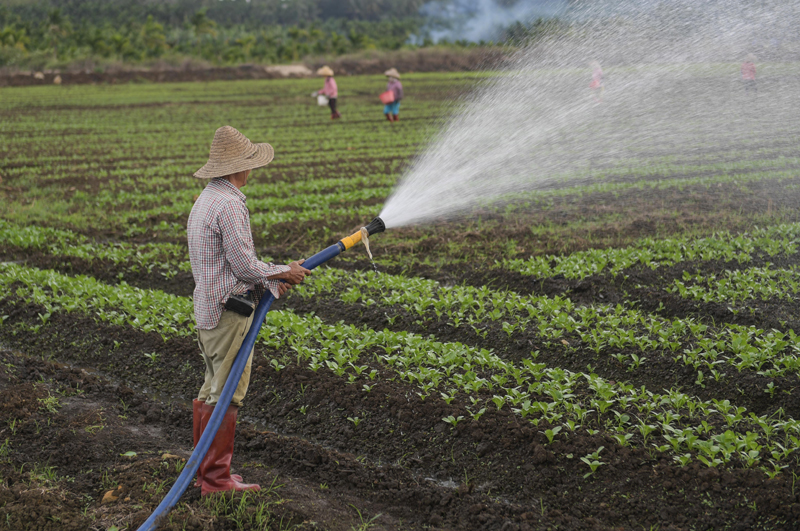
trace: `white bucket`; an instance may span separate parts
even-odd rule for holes
[[[327,106],[329,103],[329,98],[324,95],[318,95],[317,98],[317,104],[320,106]]]

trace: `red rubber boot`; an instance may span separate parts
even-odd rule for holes
[[[384,115],[386,116],[386,117],[389,122],[393,122],[392,115],[389,113],[388,113]]]
[[[197,447],[200,438],[204,430],[205,426],[203,419],[204,410],[208,408],[207,418],[210,418],[210,416],[213,411],[213,406],[206,406],[205,402],[195,399],[193,401],[193,448]],[[201,487],[202,483],[200,470],[198,468],[197,476],[196,487]],[[241,483],[242,479],[241,475],[231,474],[231,478]]]
[[[260,490],[260,486],[256,484],[246,484],[233,478],[230,473],[230,467],[234,445],[236,422],[238,411],[238,406],[229,406],[224,416],[217,434],[199,468],[201,488],[201,494],[204,496],[210,493],[233,490],[238,491],[251,490],[256,491]],[[214,410],[214,406],[207,406],[203,408],[202,427],[204,430]]]
[[[201,421],[202,413],[201,415],[202,406],[206,403],[197,399],[194,399],[192,404],[193,408],[193,448],[196,447],[202,432],[201,425]]]
[[[393,115],[393,120],[394,122],[398,122],[399,120],[399,116],[400,115],[397,114]]]
[[[205,404],[206,403],[195,398],[192,403],[193,407],[193,448],[196,448],[202,432],[202,409]],[[197,480],[195,484],[196,488],[201,486],[200,473],[198,469]]]

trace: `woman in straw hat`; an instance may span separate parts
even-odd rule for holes
[[[394,95],[394,102],[384,105],[384,114],[389,122],[395,122],[399,121],[399,112],[400,102],[403,97],[403,88],[400,80],[400,76],[396,68],[391,68],[384,73],[388,80],[387,85],[387,92],[391,91]]]
[[[329,106],[331,110],[331,119],[339,119],[341,116],[336,107],[338,94],[338,88],[334,76],[333,70],[329,66],[324,66],[317,70],[317,75],[326,77],[323,89],[316,92],[316,95],[325,95],[329,100]]]
[[[267,143],[254,144],[233,127],[223,126],[215,132],[208,162],[193,175],[208,182],[192,208],[187,227],[190,262],[196,286],[194,292],[194,310],[200,350],[205,363],[205,380],[193,405],[193,431],[195,447],[216,406],[234,360],[253,321],[252,309],[268,289],[277,299],[293,285],[299,284],[311,272],[301,266],[302,260],[284,266],[262,262],[256,257],[245,196],[240,190],[245,185],[252,170],[266,165],[273,160],[273,148]],[[237,414],[248,387],[253,353],[251,349],[249,359],[230,404],[220,404],[227,410],[218,432],[198,470],[198,482],[203,496],[212,492],[234,490],[260,490],[258,485],[242,483],[241,476],[230,474]]]

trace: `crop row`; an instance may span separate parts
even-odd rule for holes
[[[281,354],[270,361],[274,369],[280,371],[295,357],[297,363],[314,371],[328,370],[369,392],[380,374],[373,363],[416,388],[420,399],[440,398],[448,403],[459,398],[476,421],[489,407],[508,408],[539,427],[551,441],[562,431],[585,430],[590,433],[604,431],[621,445],[642,444],[656,452],[670,452],[682,466],[696,459],[712,467],[727,463],[763,468],[770,476],[781,472],[800,445],[800,422],[782,415],[758,416],[725,400],[702,401],[679,392],[655,393],[623,383],[611,383],[596,375],[549,368],[531,357],[518,364],[507,362],[489,350],[476,348],[457,343],[443,343],[408,332],[376,331],[340,323],[328,325],[316,316],[302,317],[286,310],[269,313],[267,325],[259,337],[260,344]],[[27,333],[46,325],[54,311],[79,312],[109,323],[160,333],[164,338],[192,335],[190,299],[124,285],[109,286],[87,277],[69,277],[53,272],[5,264],[0,265],[0,295],[16,295],[46,308],[38,323],[21,325]],[[442,419],[455,426],[463,416]]]
[[[191,266],[187,259],[186,246],[169,243],[130,244],[126,243],[97,243],[76,232],[32,225],[23,227],[0,220],[0,245],[8,246],[27,250],[36,250],[55,256],[65,256],[79,258],[87,261],[106,260],[116,264],[124,264],[127,269],[135,271],[151,271],[156,267],[174,271],[191,271]]]
[[[500,265],[507,269],[538,278],[548,278],[559,275],[572,279],[582,279],[595,274],[609,274],[615,276],[624,270],[638,266],[654,269],[694,260],[705,261],[719,260],[729,262],[745,263],[760,254],[772,256],[797,253],[797,242],[800,237],[800,223],[777,225],[743,234],[735,235],[725,232],[720,232],[705,238],[676,237],[672,238],[643,238],[634,245],[625,248],[595,249],[559,256],[550,255],[519,259],[504,260]]]
[[[752,370],[766,376],[781,376],[800,373],[800,344],[793,331],[764,330],[727,324],[720,327],[712,327],[692,319],[667,319],[642,312],[634,308],[618,305],[577,306],[565,297],[526,296],[513,292],[466,286],[442,287],[435,281],[381,273],[348,272],[333,268],[323,268],[293,292],[303,297],[335,293],[346,304],[398,306],[425,321],[442,320],[456,328],[468,328],[484,338],[490,325],[499,326],[511,338],[521,334],[536,333],[544,341],[554,342],[568,337],[578,339],[583,348],[613,356],[635,371],[652,353],[661,352],[698,370],[707,370],[716,380],[724,377],[719,364],[731,365],[739,371]],[[190,265],[185,259],[185,248],[174,244],[151,244],[139,246],[129,244],[97,245],[70,231],[33,227],[20,228],[0,221],[0,243],[28,249],[33,248],[57,255],[74,256],[88,260],[105,259],[130,268],[150,270],[157,264],[171,271],[190,271]],[[798,226],[785,226],[766,230],[750,239],[745,236],[703,239],[678,245],[675,241],[661,240],[674,256],[689,256],[715,260],[724,255],[746,260],[761,247],[769,253],[789,252],[795,247],[789,236]],[[769,283],[761,283],[762,289],[768,289]],[[346,280],[348,287],[340,290]]]
[[[793,300],[800,289],[800,282],[797,278],[798,274],[797,268],[793,267],[786,269],[772,269],[770,263],[763,267],[750,268],[739,270],[726,270],[718,275],[706,276],[685,271],[681,280],[675,279],[672,286],[666,287],[667,291],[678,294],[684,298],[708,302],[713,302],[734,305],[738,302],[754,299],[769,300],[767,299]]]
[[[614,357],[634,371],[646,362],[647,357],[660,353],[671,357],[674,361],[698,369],[701,384],[704,370],[718,381],[726,375],[722,372],[725,365],[735,367],[739,371],[750,370],[767,377],[800,374],[800,338],[793,331],[765,330],[731,324],[713,327],[691,318],[667,319],[621,305],[577,306],[566,297],[526,296],[514,292],[469,286],[442,287],[436,281],[370,272],[351,272],[335,269],[327,269],[319,272],[294,291],[297,296],[311,297],[323,294],[335,294],[345,304],[377,305],[389,308],[396,306],[419,318],[421,323],[442,321],[455,328],[471,329],[479,336],[486,337],[490,325],[500,329],[511,339],[534,334],[551,347],[566,339],[572,350],[582,348]]]

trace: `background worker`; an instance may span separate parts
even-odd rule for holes
[[[311,272],[302,267],[303,260],[283,265],[262,262],[256,257],[245,195],[239,190],[246,185],[251,170],[267,165],[273,159],[274,149],[267,143],[254,144],[233,127],[223,126],[215,132],[208,162],[193,176],[210,180],[192,207],[187,226],[190,261],[196,286],[194,292],[194,310],[200,350],[206,366],[204,382],[193,405],[193,431],[195,447],[216,406],[227,408],[222,423],[198,471],[198,483],[204,496],[212,492],[234,490],[260,490],[258,485],[242,483],[242,477],[230,474],[237,414],[248,387],[253,353],[252,351],[230,404],[218,404],[219,397],[244,338],[252,324],[255,305],[268,289],[277,299],[293,285],[299,284]]]
[[[749,92],[752,91],[757,93],[755,57],[752,53],[746,56],[741,66],[741,77],[745,88],[745,92]]]
[[[592,70],[592,78],[590,84],[590,89],[595,101],[600,102],[601,103],[605,87],[604,78],[604,74],[598,61],[592,61],[589,65]]]
[[[334,76],[333,70],[329,66],[324,66],[317,70],[317,75],[326,77],[323,89],[317,91],[316,95],[324,95],[328,98],[331,111],[331,120],[341,118],[341,115],[337,109],[338,88]]]
[[[387,78],[387,91],[393,92],[394,96],[394,102],[384,105],[384,112],[389,122],[395,122],[399,121],[399,112],[400,102],[404,96],[402,85],[400,81],[400,76],[396,68],[391,68],[384,73]]]

